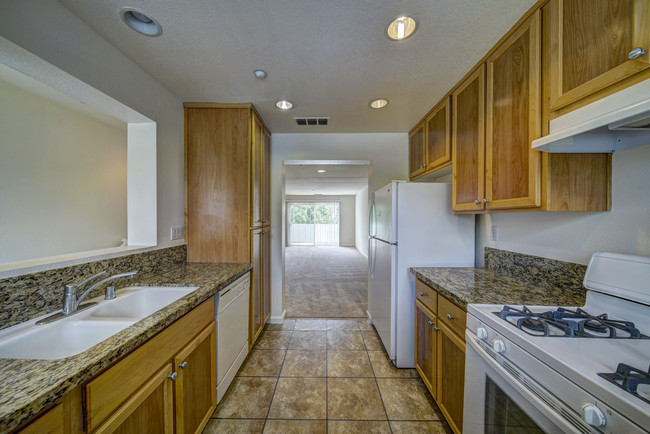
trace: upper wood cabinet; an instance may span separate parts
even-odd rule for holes
[[[483,204],[485,180],[485,145],[485,68],[483,64],[465,80],[452,94],[452,107],[453,111],[452,128],[452,168],[453,172],[452,189],[453,203],[452,207],[454,211],[477,211],[483,209]]]
[[[412,179],[424,173],[426,169],[425,154],[426,153],[425,146],[425,126],[424,122],[420,122],[409,134],[409,177]]]
[[[555,111],[619,82],[650,67],[650,0],[551,0],[550,5],[550,58],[551,62],[550,81],[550,110]],[[646,50],[646,54],[632,59],[628,58],[636,47]]]
[[[450,96],[446,95],[409,134],[409,174],[411,180],[439,170],[451,164],[451,119]]]
[[[537,11],[514,32],[487,60],[486,117],[485,196],[477,198],[485,203],[485,209],[523,208],[540,206],[541,195],[540,162],[540,152],[531,149],[531,142],[541,135],[541,12]]]
[[[425,120],[425,137],[427,172],[431,172],[447,166],[451,163],[451,125],[450,98],[447,94],[443,99],[432,111]]]

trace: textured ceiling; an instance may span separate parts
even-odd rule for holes
[[[302,165],[288,165],[285,169],[285,195],[355,195],[360,192],[363,188],[368,186],[369,165],[333,165],[306,164]],[[326,170],[326,173],[318,173],[318,170]]]
[[[529,0],[239,0],[131,0],[58,0],[183,101],[238,102],[253,102],[272,132],[340,132],[407,132],[493,45],[536,0]],[[154,17],[163,27],[163,34],[155,39],[143,36],[123,25],[118,13],[123,6],[139,8]],[[421,25],[412,38],[395,43],[384,36],[384,29],[390,19],[403,13],[415,14]],[[331,116],[330,126],[298,127],[292,120],[299,116]],[[391,100],[389,106],[378,111],[368,109],[368,102],[378,96]],[[293,110],[281,111],[273,106],[278,99],[288,99],[294,103]],[[253,70],[262,68],[269,74],[265,80],[255,79]]]

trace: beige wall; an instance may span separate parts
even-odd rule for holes
[[[364,187],[355,197],[355,212],[356,216],[355,223],[355,246],[360,252],[366,256],[368,255],[368,240],[369,230],[368,226],[369,222],[368,216],[369,208],[368,187]]]
[[[0,16],[0,35],[10,41],[156,122],[157,136],[156,148],[157,158],[157,238],[159,247],[182,244],[182,240],[170,241],[170,226],[183,225],[184,220],[183,177],[183,102],[58,2],[47,0],[22,0],[18,2],[3,1]]]
[[[477,266],[483,265],[483,251],[486,246],[576,263],[587,264],[592,254],[597,251],[607,251],[645,256],[650,256],[650,200],[648,200],[648,189],[650,185],[650,144],[614,153],[612,165],[612,210],[608,212],[534,212],[500,213],[477,216]],[[497,241],[490,241],[491,226],[497,226],[498,236]]]
[[[42,257],[118,246],[127,234],[126,215],[126,130],[107,125],[87,116],[0,80],[0,148],[3,154],[0,163],[0,264]]]

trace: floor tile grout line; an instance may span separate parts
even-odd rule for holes
[[[383,396],[379,387],[379,386],[375,372],[374,367],[370,361],[370,364],[373,375],[379,396],[385,413],[386,419],[388,423],[389,429],[391,434],[393,433],[392,427],[390,423],[390,419],[386,409],[386,405],[385,405]],[[368,358],[369,358],[369,354],[366,354]],[[366,350],[366,353],[368,353],[368,350]],[[365,346],[365,342],[364,340],[364,344]]]
[[[279,381],[281,377],[281,374],[287,354],[290,341],[293,336],[294,329],[292,329],[290,337],[287,343],[287,348],[284,349],[285,353],[278,373],[276,379],[276,381],[271,398],[268,409],[267,408],[266,418],[264,419],[264,423],[262,427],[262,433],[266,426],[267,422],[269,418],[270,410],[273,403],[273,399],[275,395]],[[295,329],[295,323],[294,326]]]

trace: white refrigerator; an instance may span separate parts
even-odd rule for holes
[[[390,358],[398,368],[414,368],[414,318],[415,280],[408,271],[409,267],[431,266],[436,267],[473,267],[475,254],[475,220],[473,215],[453,215],[451,209],[452,205],[451,184],[435,183],[411,183],[394,181],[374,192],[373,201],[369,213],[369,283],[368,314],[377,331]]]

